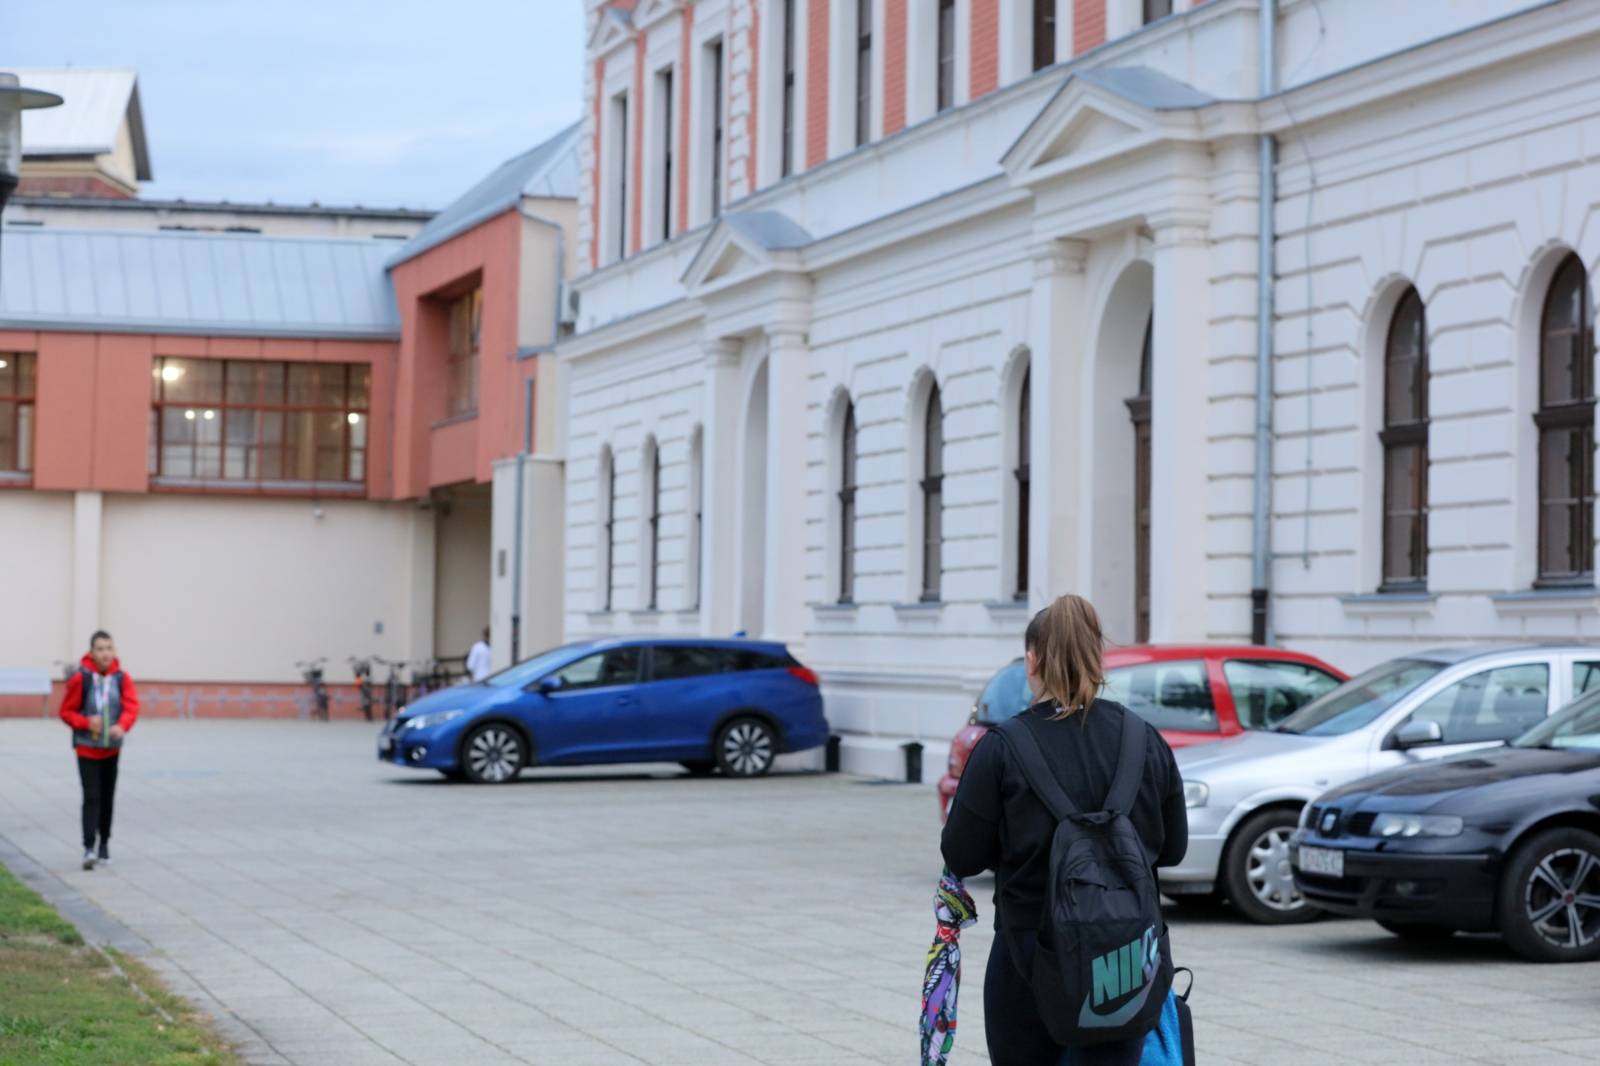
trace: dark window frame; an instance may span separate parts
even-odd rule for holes
[[[719,37],[709,43],[707,47],[711,54],[710,62],[712,74],[710,90],[712,98],[710,172],[710,214],[713,219],[720,213],[721,203],[724,139],[724,84],[724,53],[723,40]]]
[[[919,484],[922,495],[922,573],[921,602],[936,603],[941,601],[943,568],[942,561],[943,531],[943,424],[944,416],[939,386],[935,383],[930,386],[923,423],[923,473]]]
[[[1594,478],[1595,398],[1593,366],[1595,354],[1593,315],[1587,273],[1580,258],[1570,252],[1554,271],[1541,311],[1539,337],[1539,407],[1533,417],[1538,430],[1538,523],[1536,587],[1591,587],[1594,583]],[[1546,493],[1554,471],[1549,467],[1550,446],[1564,436],[1568,440],[1565,479],[1571,495],[1556,496]],[[1566,387],[1554,396],[1556,341],[1562,339],[1575,355],[1565,369]],[[1563,560],[1557,560],[1550,513],[1553,508],[1566,509],[1567,542]],[[1552,328],[1551,317],[1561,299],[1576,304],[1576,319]]]
[[[664,241],[671,238],[673,231],[673,178],[674,156],[673,150],[674,134],[674,108],[675,68],[669,64],[657,73],[658,87],[663,102],[662,131],[663,144],[662,159],[662,197],[660,205],[661,219],[660,239]]]
[[[1392,314],[1385,342],[1383,386],[1383,427],[1378,434],[1382,450],[1381,557],[1380,592],[1418,592],[1426,589],[1428,550],[1428,462],[1429,420],[1428,403],[1429,374],[1426,309],[1414,286],[1404,292]],[[1393,483],[1391,460],[1405,452],[1414,453],[1410,485],[1402,487]],[[1391,525],[1405,523],[1410,559],[1404,564],[1392,555]],[[1403,505],[1395,506],[1397,495],[1404,495]],[[1402,402],[1409,395],[1409,407]]]
[[[157,356],[152,360],[151,421],[151,450],[146,464],[151,478],[171,484],[216,484],[222,488],[289,487],[311,484],[366,488],[370,447],[371,364],[168,356]],[[204,442],[197,433],[188,443],[189,473],[168,470],[169,455],[184,444],[166,441],[165,417],[169,411],[184,411],[186,421],[215,421],[215,443]],[[318,377],[331,372],[340,375],[340,403],[290,401],[296,372],[314,368]],[[181,374],[200,364],[218,368],[216,398],[196,399],[169,394],[169,385],[176,385],[179,378],[168,379],[167,369],[179,369]],[[309,476],[290,476],[291,455],[298,457],[308,442],[291,440],[291,417],[311,415]],[[247,401],[230,398],[230,375],[247,378],[255,379],[254,398]],[[249,414],[254,434],[249,442],[229,441],[229,422]],[[323,452],[337,450],[339,475],[330,479],[317,476]],[[324,443],[317,429],[316,416],[338,420],[337,444]],[[229,449],[240,449],[245,468],[255,465],[255,475],[229,475]],[[266,368],[277,368],[279,375],[276,397],[268,396],[262,375]],[[277,452],[277,476],[263,476],[262,464],[270,452]],[[266,441],[268,416],[277,416],[279,428],[276,441]],[[208,472],[201,472],[202,449],[215,450],[214,464]],[[314,388],[327,388],[321,381]]]
[[[1024,369],[1018,404],[1018,461],[1013,473],[1017,486],[1016,575],[1014,598],[1024,602],[1028,596],[1030,549],[1031,475],[1031,366]]]
[[[6,411],[12,454],[9,461],[0,466],[0,473],[31,476],[34,465],[34,439],[36,431],[37,354],[33,352],[0,351],[0,359],[9,365],[0,369],[0,410]]]
[[[858,148],[871,141],[873,22],[873,0],[856,0],[856,82],[855,143]]]
[[[956,39],[957,33],[955,0],[938,0],[936,15],[936,112],[942,112],[954,106],[956,95]]]
[[[703,582],[703,565],[704,473],[704,431],[698,429],[691,440],[691,475],[694,480],[694,495],[692,501],[693,539],[692,549],[694,562],[692,597],[693,609],[698,610],[702,605],[701,590]]]
[[[629,93],[623,92],[614,97],[618,126],[617,171],[618,175],[617,260],[625,258],[628,252],[628,215],[629,183],[628,179],[629,159],[628,143],[629,131]]]
[[[795,0],[782,0],[783,8],[782,31],[781,106],[782,110],[780,126],[781,137],[780,168],[781,177],[788,177],[794,172],[795,156],[794,148],[795,132],[796,86],[795,37]]]
[[[843,604],[854,604],[855,562],[855,551],[857,431],[853,403],[846,399],[840,447],[841,467],[838,495],[840,523],[838,544],[840,573],[838,603]]]
[[[614,600],[614,569],[616,482],[616,466],[614,453],[608,453],[605,457],[606,467],[606,507],[603,525],[605,537],[604,566],[604,591],[603,610],[609,612],[613,610]]]
[[[661,469],[660,446],[652,443],[651,452],[649,532],[650,575],[648,610],[658,610],[660,588],[661,498]]]
[[[1032,23],[1032,69],[1036,72],[1056,63],[1056,0],[1033,0]]]
[[[1174,11],[1174,5],[1173,0],[1143,0],[1142,7],[1142,24],[1147,25],[1160,19],[1172,15]]]

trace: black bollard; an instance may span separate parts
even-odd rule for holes
[[[825,750],[825,772],[836,773],[840,771],[841,759],[841,738],[837,735],[830,735],[827,740]]]
[[[905,754],[906,774],[906,783],[919,784],[922,780],[922,755],[923,747],[919,742],[913,741],[901,746]]]

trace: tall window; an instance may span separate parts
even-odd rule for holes
[[[661,199],[659,204],[661,227],[660,236],[663,241],[672,236],[673,172],[673,142],[674,134],[673,111],[673,68],[669,66],[657,75],[662,121],[661,131],[662,147]]]
[[[710,213],[713,218],[719,214],[721,205],[723,141],[724,137],[724,98],[723,44],[720,38],[708,45],[709,56],[711,107],[710,135],[711,139],[710,168]]]
[[[1054,64],[1056,60],[1056,0],[1033,0],[1032,23],[1033,70],[1037,71]]]
[[[1018,600],[1027,599],[1029,576],[1029,542],[1031,473],[1031,368],[1024,372],[1018,410],[1018,461],[1014,473],[1017,483],[1017,522],[1016,541],[1017,559],[1015,595]]]
[[[1414,288],[1407,291],[1396,308],[1388,334],[1385,356],[1384,424],[1380,437],[1384,455],[1383,554],[1382,587],[1386,590],[1419,589],[1425,585],[1427,556],[1428,416],[1427,403],[1428,379],[1425,314],[1421,299]]]
[[[153,367],[149,471],[153,477],[178,480],[271,483],[364,483],[370,367],[364,364],[295,363],[157,357]]]
[[[482,312],[482,291],[481,286],[451,301],[449,315],[447,410],[450,415],[468,414],[477,411],[478,399],[479,356]]]
[[[936,602],[941,598],[942,551],[943,413],[938,385],[933,385],[925,408],[923,477],[921,483],[923,514],[923,557],[921,599],[925,602]]]
[[[956,46],[956,9],[955,0],[938,0],[937,50],[937,109],[942,111],[954,105],[956,66],[955,52]]]
[[[1539,433],[1539,585],[1587,584],[1593,581],[1594,443],[1595,403],[1593,372],[1595,349],[1587,273],[1577,255],[1568,255],[1558,266],[1543,308],[1540,339],[1540,406],[1534,417]]]
[[[36,356],[31,353],[0,352],[0,473],[30,473],[33,466],[33,438]]]
[[[629,191],[628,186],[629,157],[628,148],[629,103],[627,93],[617,95],[614,101],[615,128],[617,138],[615,155],[617,180],[616,225],[616,258],[621,259],[627,255],[628,206]]]
[[[866,144],[871,138],[872,76],[872,39],[873,9],[872,0],[858,0],[857,8],[855,144],[859,147]]]
[[[609,612],[613,609],[614,586],[615,507],[616,495],[615,461],[608,447],[602,452],[600,473],[601,503],[601,558],[597,561],[602,572],[603,590],[602,609]]]
[[[793,172],[795,129],[796,68],[795,49],[795,0],[783,0],[783,19],[781,155],[781,175],[787,177]]]
[[[661,523],[661,466],[659,446],[652,440],[648,443],[649,463],[649,494],[648,533],[649,557],[648,561],[649,585],[648,608],[653,611],[659,607]]]
[[[850,603],[854,601],[854,566],[857,433],[852,402],[846,401],[841,443],[841,470],[838,496],[840,505],[840,529],[839,552],[840,574],[839,603]]]
[[[1148,24],[1173,13],[1173,5],[1172,0],[1143,0],[1143,23]]]
[[[703,458],[704,454],[703,430],[697,426],[692,437],[690,470],[691,486],[690,504],[691,534],[690,572],[688,576],[693,608],[698,609],[701,604],[700,590],[703,558],[704,480]]]

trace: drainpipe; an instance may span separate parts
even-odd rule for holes
[[[1259,175],[1257,357],[1255,412],[1255,458],[1252,538],[1251,641],[1264,645],[1271,637],[1268,608],[1270,553],[1271,463],[1272,432],[1275,247],[1275,215],[1277,146],[1273,135],[1263,132],[1258,139]],[[1260,0],[1260,97],[1264,100],[1276,93],[1276,0]]]
[[[515,501],[511,626],[510,645],[512,665],[520,661],[521,616],[522,600],[524,481],[524,465],[531,448],[534,389],[535,380],[529,377],[524,384],[524,419],[522,447],[516,458],[515,473],[516,482]]]

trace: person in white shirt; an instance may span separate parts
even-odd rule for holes
[[[481,682],[491,673],[491,651],[489,643],[490,630],[485,627],[481,639],[473,644],[466,658],[465,667],[473,683]]]

